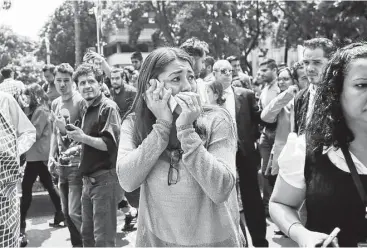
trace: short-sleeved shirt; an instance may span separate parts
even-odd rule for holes
[[[88,176],[100,170],[109,170],[116,167],[117,149],[120,133],[121,120],[116,103],[106,97],[101,93],[92,104],[88,107],[84,116],[82,124],[82,129],[85,134],[92,137],[100,137],[105,143],[107,147],[107,151],[99,150],[86,144],[82,144],[82,151],[80,169],[82,175]]]
[[[67,100],[63,100],[61,96],[54,100],[51,108],[55,115],[62,116],[61,112],[65,111],[65,108],[70,114],[70,123],[76,126],[80,127],[82,120],[86,107],[86,102],[78,91],[74,91],[72,97]],[[70,139],[66,135],[62,135],[54,124],[54,131],[56,131],[58,147],[59,151],[59,161],[60,165],[65,166],[77,166],[80,164],[80,160],[81,144]]]
[[[306,143],[304,134],[298,137],[296,133],[290,133],[288,137],[287,142],[279,157],[278,161],[279,167],[279,174],[286,182],[294,187],[301,189],[306,189],[306,184],[304,174],[305,163],[306,155]],[[327,154],[328,157],[333,164],[341,170],[350,173],[349,169],[343,154],[340,148],[336,149],[333,147],[323,149],[323,154]],[[355,164],[358,174],[367,174],[367,167],[361,162],[351,153],[352,160]]]

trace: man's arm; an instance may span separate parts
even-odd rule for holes
[[[83,138],[81,142],[94,148],[103,151],[107,151],[107,146],[103,139],[99,137],[92,137],[84,134]]]

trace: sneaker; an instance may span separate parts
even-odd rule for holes
[[[22,247],[26,247],[28,245],[28,241],[25,233],[23,232],[20,233],[19,242],[19,246]]]
[[[49,226],[52,227],[63,227],[67,226],[65,224],[65,219],[63,213],[60,211],[59,211],[55,213],[54,220],[53,222],[49,222]]]
[[[130,212],[125,215],[125,224],[123,228],[122,227],[122,231],[131,231],[136,230],[135,224],[136,225],[137,223],[138,213],[135,214],[137,215],[132,215],[132,213]]]

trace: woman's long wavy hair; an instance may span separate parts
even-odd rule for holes
[[[323,148],[334,146],[335,148],[339,148],[344,145],[348,146],[354,139],[354,135],[347,125],[344,116],[340,100],[346,74],[348,71],[351,61],[361,58],[367,58],[367,43],[354,43],[340,49],[332,56],[323,72],[322,81],[318,87],[316,93],[314,107],[310,122],[309,123],[306,128],[307,151],[313,153],[322,152]]]
[[[182,50],[178,48],[167,47],[163,47],[157,49],[150,53],[144,61],[142,65],[140,73],[138,78],[137,89],[137,93],[131,108],[125,115],[123,118],[123,121],[130,113],[135,112],[134,139],[137,146],[141,144],[142,142],[152,130],[152,127],[156,120],[155,116],[148,108],[146,103],[143,99],[143,95],[148,88],[150,79],[157,79],[159,75],[163,72],[167,65],[176,60],[187,61],[192,68],[193,64],[191,57],[187,53]]]
[[[26,87],[23,94],[28,96],[30,97],[29,110],[28,115],[30,118],[33,114],[36,108],[42,105],[48,106],[48,97],[47,95],[40,85],[36,83],[32,83]]]

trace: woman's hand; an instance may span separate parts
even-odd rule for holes
[[[181,114],[179,116],[176,121],[176,126],[178,127],[184,125],[191,125],[199,116],[202,112],[202,108],[199,96],[198,94],[191,92],[182,92],[175,95],[175,98],[178,104],[181,106],[182,110]]]
[[[168,106],[168,101],[170,97],[172,92],[171,89],[164,91],[164,83],[157,81],[159,80],[151,79],[150,82],[150,86],[143,97],[148,107],[152,112],[157,119],[161,119],[170,122],[168,123],[172,123],[173,117],[171,112]],[[160,96],[160,95],[161,91],[163,95],[162,100]]]
[[[299,240],[298,245],[301,247],[325,247],[327,246],[323,246],[324,241],[328,238],[328,235],[323,233],[315,232],[314,232],[307,230],[307,232],[300,237]],[[339,247],[338,241],[336,236],[331,243],[330,246],[333,247]]]

